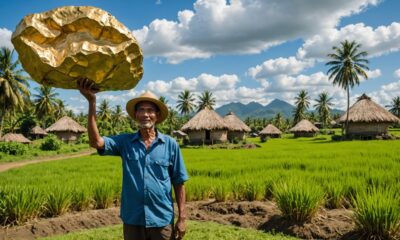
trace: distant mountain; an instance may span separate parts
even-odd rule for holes
[[[268,105],[264,106],[256,102],[250,102],[249,104],[235,103],[230,103],[222,106],[216,109],[216,112],[222,116],[224,116],[230,111],[234,112],[237,116],[243,120],[248,117],[257,118],[271,118],[275,116],[279,112],[286,118],[290,117],[292,113],[294,106],[284,101],[276,99],[271,102]]]
[[[239,102],[231,103],[222,106],[216,109],[216,112],[222,116],[224,116],[228,113],[232,111],[236,115],[243,120],[248,117],[255,118],[272,118],[279,112],[286,118],[291,118],[293,113],[294,106],[290,104],[285,101],[279,99],[275,99],[267,105],[264,106],[256,102],[251,102],[248,104],[243,104]],[[340,114],[340,115],[344,114],[344,111],[338,109],[334,109],[330,112],[333,114]]]

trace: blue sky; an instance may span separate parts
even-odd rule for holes
[[[400,21],[398,13],[400,9],[400,1],[392,0],[381,1],[377,0],[301,0],[297,1],[285,0],[203,0],[191,1],[187,0],[87,1],[72,1],[54,0],[26,1],[0,1],[0,46],[12,47],[10,37],[16,26],[25,15],[47,11],[60,6],[79,5],[87,5],[101,8],[110,13],[131,30],[139,42],[144,54],[144,77],[133,90],[113,92],[109,91],[98,94],[99,103],[102,99],[108,99],[112,105],[125,105],[128,100],[146,90],[150,90],[167,98],[170,105],[174,106],[179,93],[187,88],[198,95],[205,90],[211,90],[216,97],[218,106],[231,102],[239,102],[246,103],[255,101],[264,105],[277,98],[293,103],[297,93],[303,89],[308,91],[313,100],[323,91],[328,91],[333,98],[335,108],[344,109],[346,102],[345,90],[332,86],[326,74],[326,54],[331,52],[331,47],[346,39],[355,40],[362,44],[362,49],[369,53],[369,79],[362,82],[352,90],[352,102],[360,95],[365,92],[382,105],[388,105],[393,97],[400,96]],[[87,111],[85,100],[76,90],[56,89],[68,106],[76,112]],[[37,85],[33,81],[31,86],[32,94]]]

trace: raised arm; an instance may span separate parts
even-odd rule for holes
[[[87,99],[89,104],[88,117],[88,131],[89,143],[91,147],[98,149],[103,149],[105,144],[104,145],[104,141],[100,135],[97,127],[96,118],[96,96],[95,94],[99,91],[93,89],[94,83],[93,81],[86,79],[79,79],[77,82],[77,86],[81,94]]]

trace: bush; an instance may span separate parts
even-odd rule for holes
[[[22,155],[26,153],[28,148],[27,146],[21,143],[13,142],[0,142],[0,152],[11,155]]]
[[[88,134],[87,133],[83,133],[76,142],[76,144],[88,144],[89,142]]]
[[[318,210],[324,199],[324,195],[321,188],[317,187],[312,183],[305,183],[301,181],[297,180],[298,181],[292,180],[288,182],[281,182],[274,185],[273,190],[273,194],[279,208],[285,216],[292,220],[299,221],[303,221],[310,220],[315,214]]]
[[[61,148],[62,142],[54,135],[50,135],[45,138],[44,139],[40,147],[41,150],[48,151],[52,151],[59,150]]]
[[[358,228],[364,235],[366,239],[394,239],[400,229],[400,214],[399,197],[393,189],[372,188],[367,191],[356,194],[356,198],[353,201],[355,206],[354,217]]]

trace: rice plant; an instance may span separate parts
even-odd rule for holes
[[[309,220],[313,217],[318,210],[324,199],[324,195],[321,188],[312,183],[306,183],[302,181],[291,180],[291,181],[280,182],[274,185],[273,190],[273,194],[279,208],[285,216],[292,220],[300,221],[304,221]]]
[[[35,188],[26,188],[20,187],[18,188],[10,188],[2,190],[2,198],[0,202],[0,210],[2,214],[0,218],[4,224],[11,224],[9,225],[19,224],[25,222],[38,216],[41,211],[43,204],[42,194]]]
[[[93,202],[90,192],[87,188],[83,188],[75,190],[72,193],[72,201],[71,206],[73,210],[79,211],[83,211],[89,209],[90,209],[90,207]]]
[[[378,188],[374,187],[369,189],[366,191],[357,193],[354,202],[355,208],[354,213],[354,217],[357,227],[363,234],[365,238],[372,239],[395,239],[395,236],[400,232],[400,215],[399,196],[397,192],[391,188]]]
[[[213,188],[213,195],[215,199],[215,201],[219,202],[223,202],[229,199],[230,194],[229,191],[228,187],[223,183],[217,183]]]
[[[344,197],[344,190],[342,185],[336,182],[337,183],[329,183],[325,188],[326,195],[326,199],[325,206],[330,209],[334,209],[339,208],[343,205],[342,204]]]
[[[95,203],[95,208],[98,209],[103,209],[111,207],[113,203],[114,197],[114,189],[113,185],[107,182],[103,182],[97,184],[93,186],[93,199]]]
[[[57,187],[58,188],[50,189],[47,191],[48,193],[46,197],[46,201],[44,206],[45,210],[45,211],[44,215],[48,217],[53,217],[61,215],[67,212],[72,202],[71,190],[70,189]]]

